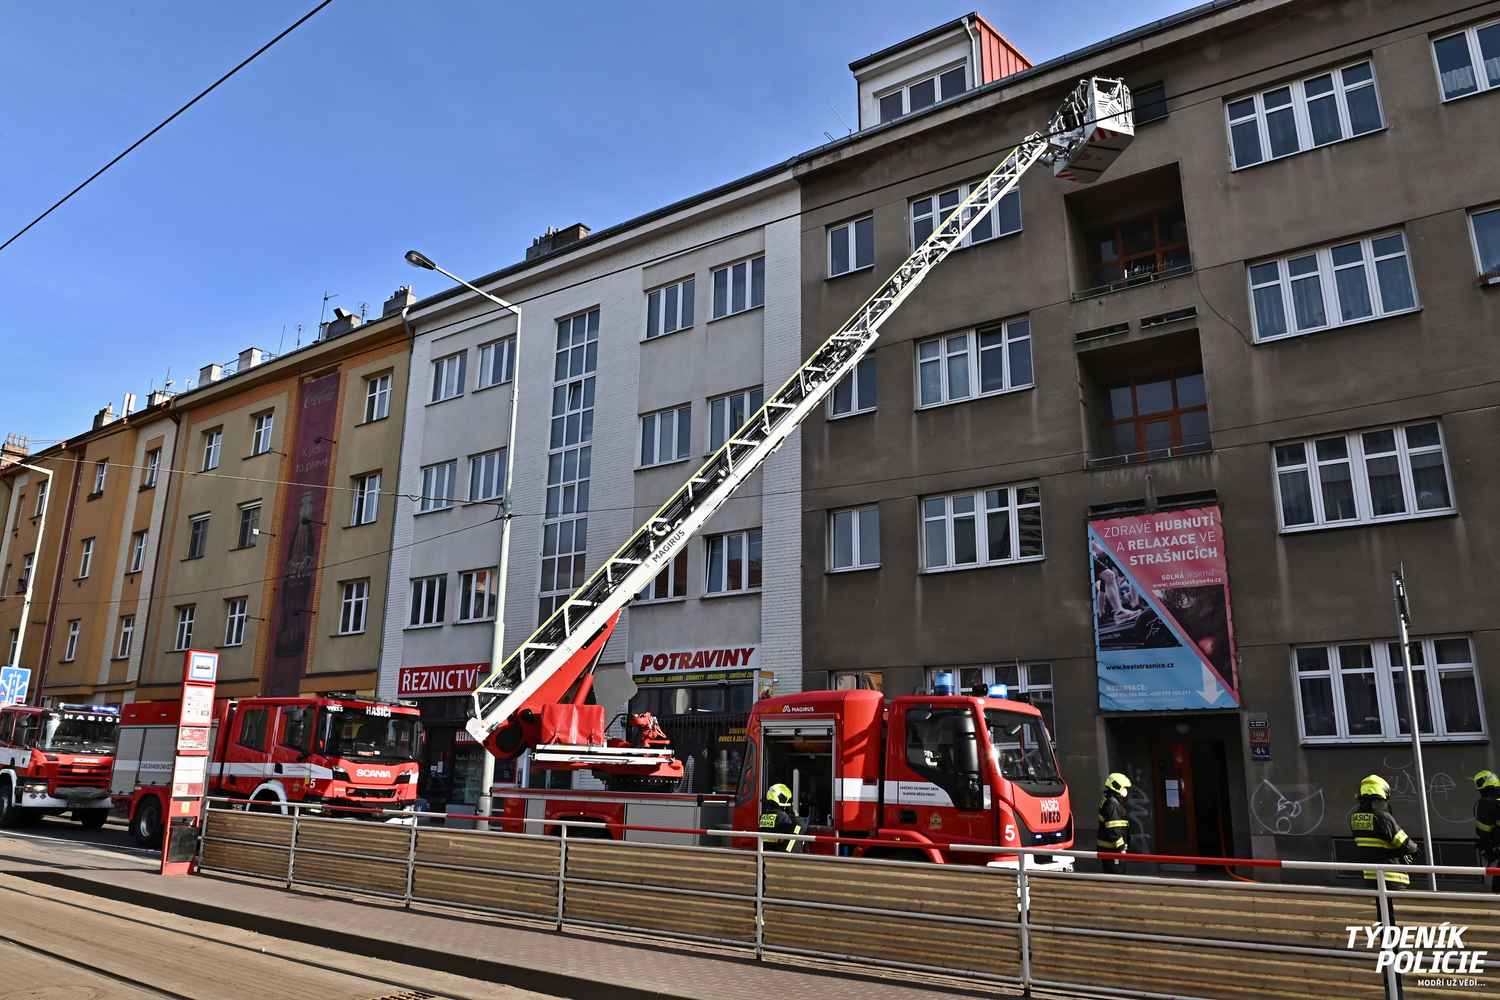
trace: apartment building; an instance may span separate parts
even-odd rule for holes
[[[411,294],[400,288],[369,323],[341,309],[308,346],[271,359],[255,347],[241,352],[231,370],[216,364],[201,369],[197,386],[171,401],[179,433],[171,454],[172,485],[164,525],[161,565],[154,590],[137,697],[144,700],[176,697],[185,649],[214,649],[220,653],[219,686],[224,696],[277,695],[334,690],[371,694],[376,690],[394,509],[387,485],[399,465],[409,352],[404,316]]]
[[[1038,128],[1081,76],[1122,76],[1135,91],[1137,138],[1100,181],[1085,188],[1034,170],[893,318],[857,376],[803,432],[803,644],[807,687],[875,685],[891,693],[986,688],[1042,706],[1071,786],[1081,843],[1091,843],[1093,794],[1110,770],[1130,774],[1140,847],[1173,853],[1330,858],[1349,850],[1345,817],[1361,776],[1375,770],[1393,783],[1393,807],[1411,829],[1419,815],[1390,576],[1402,564],[1411,594],[1411,654],[1439,856],[1469,859],[1471,774],[1495,763],[1489,720],[1500,720],[1495,574],[1500,344],[1500,133],[1500,3],[1219,1],[1091,46],[949,95],[912,110],[910,88],[958,62],[976,79],[973,48],[952,31],[948,53],[911,59],[912,79],[859,80],[862,131],[800,159],[803,351],[843,320],[1017,139]],[[882,97],[906,87],[902,113],[879,122]],[[900,65],[907,43],[876,55]]]
[[[599,232],[577,225],[541,236],[519,263],[476,280],[476,285],[521,307],[522,319],[461,288],[420,301],[411,309],[412,361],[399,493],[421,498],[397,511],[380,692],[421,701],[428,740],[423,792],[436,806],[477,800],[481,751],[462,731],[468,692],[490,663],[505,468],[513,462],[512,539],[505,593],[505,650],[513,650],[645,520],[800,361],[797,187],[782,165]],[[769,463],[625,613],[596,674],[595,696],[611,716],[628,708],[658,714],[690,763],[689,785],[696,790],[726,789],[738,776],[745,720],[762,674],[784,691],[801,689],[798,500],[800,453],[789,446]],[[509,454],[511,392],[519,391],[514,454]]]

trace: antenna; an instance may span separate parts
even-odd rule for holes
[[[284,344],[284,340],[286,329],[286,323],[283,322],[281,330],[281,334],[278,343],[277,355],[279,356],[282,352]]]
[[[326,310],[328,302],[332,299],[338,297],[338,293],[332,293],[325,290],[325,292],[322,297],[322,306],[320,310],[320,315],[319,326],[320,330],[325,320]]]
[[[854,130],[834,105],[830,102],[828,106],[835,116],[846,129],[846,134],[853,134]]]

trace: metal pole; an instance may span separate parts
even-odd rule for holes
[[[286,885],[289,890],[294,883],[294,876],[295,854],[300,823],[301,803],[293,803],[291,836],[289,843],[289,851],[286,880]]]
[[[52,487],[54,473],[50,470],[22,462],[15,462],[16,465],[44,476],[46,485],[46,500],[41,509],[35,548],[23,598],[15,654],[12,665],[20,667],[33,596],[34,582],[40,566],[40,557],[44,543],[47,515],[55,499]],[[41,675],[39,662],[35,704],[41,704]],[[59,552],[58,560],[63,559],[66,554]],[[18,505],[16,513],[17,520],[21,516]],[[28,691],[28,703],[32,700]]]
[[[1404,580],[1404,563],[1392,575],[1393,592],[1398,622],[1400,655],[1405,678],[1409,724],[1411,732],[1423,831],[1423,846],[1428,866],[1435,864],[1427,789],[1413,674],[1410,663],[1409,646],[1409,608]],[[1431,890],[1437,891],[1437,874],[1429,871]]]
[[[756,875],[755,886],[756,890],[755,905],[755,956],[758,960],[763,958],[764,944],[764,892],[765,870],[764,837],[756,836]]]
[[[1377,899],[1377,916],[1383,932],[1384,928],[1392,925],[1385,870],[1376,868]],[[1394,967],[1388,965],[1385,975],[1385,990],[1387,1000],[1399,1000],[1401,994]]]
[[[414,814],[411,818],[411,826],[406,867],[406,880],[404,905],[409,910],[412,904],[414,882],[414,872],[419,820]]]
[[[1031,997],[1031,981],[1032,977],[1028,920],[1029,900],[1029,885],[1026,872],[1027,855],[1022,852],[1019,856],[1018,875],[1019,914],[1019,936],[1021,956],[1021,969],[1023,996]]]
[[[568,826],[564,823],[560,828],[561,832],[559,849],[556,919],[556,929],[560,931],[563,927],[565,898],[565,886],[567,862]]]

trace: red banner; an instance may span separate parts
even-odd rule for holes
[[[401,698],[452,695],[465,695],[471,692],[477,683],[479,672],[489,667],[488,663],[401,667],[398,672],[398,685],[397,696]]]

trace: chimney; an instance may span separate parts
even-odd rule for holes
[[[146,408],[153,408],[164,403],[170,398],[170,394],[164,390],[153,390],[148,393],[146,400]]]
[[[555,230],[550,227],[541,235],[536,238],[525,254],[525,260],[532,260],[544,256],[587,237],[591,232],[590,228],[582,223],[575,223],[561,230]]]
[[[320,331],[320,340],[332,339],[350,332],[362,322],[359,316],[341,307],[334,307],[334,318],[323,325]]]
[[[241,351],[238,356],[237,372],[242,373],[262,363],[265,357],[262,349],[252,346]]]
[[[27,457],[29,453],[27,438],[23,435],[11,433],[6,435],[3,443],[0,447],[0,471],[10,465]]]
[[[397,288],[395,292],[385,301],[382,307],[382,317],[398,313],[415,302],[416,298],[410,286],[404,285]]]
[[[217,363],[212,363],[201,368],[198,377],[198,383],[199,387],[221,380],[222,376],[222,366]]]
[[[113,409],[112,404],[106,404],[106,406],[97,412],[93,420],[93,429],[98,429],[108,424],[113,422],[117,419]]]

